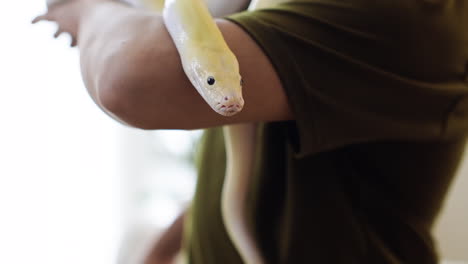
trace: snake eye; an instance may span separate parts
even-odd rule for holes
[[[214,85],[215,84],[215,80],[214,77],[211,76],[207,78],[207,83],[210,85]]]
[[[241,77],[240,84],[242,87],[244,85],[244,81]]]

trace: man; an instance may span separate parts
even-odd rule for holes
[[[231,118],[218,117],[203,101],[184,75],[178,55],[160,17],[107,0],[72,0],[66,4],[58,5],[36,20],[52,20],[59,24],[59,32],[69,32],[80,50],[83,79],[93,99],[102,109],[121,122],[144,129],[179,128],[184,129],[205,128],[241,122],[261,122],[259,149],[249,197],[249,220],[267,263],[394,264],[436,264],[438,259],[430,231],[463,152],[468,126],[468,86],[466,82],[466,67],[468,60],[468,5],[462,0],[400,0],[384,1],[362,0],[320,0],[296,1],[265,10],[237,14],[217,22],[228,44],[238,58],[245,84],[243,89],[246,103],[243,112]],[[184,244],[190,264],[237,264],[241,261],[226,233],[219,210],[225,159],[221,132],[215,128],[207,131],[201,155],[198,186],[192,206],[186,215]],[[172,227],[180,234],[180,220]]]

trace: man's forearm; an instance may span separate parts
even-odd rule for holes
[[[138,20],[134,19],[134,10],[114,1],[108,0],[92,2],[83,6],[79,22],[78,41],[78,46],[80,50],[80,58],[82,77],[87,89],[95,102],[102,107],[103,105],[102,99],[109,100],[109,98],[102,96],[102,84],[108,82],[110,77],[107,73],[109,72],[109,61],[122,46],[129,37],[129,28],[138,27],[138,23],[144,26],[146,21],[140,15]]]
[[[226,21],[218,20],[217,24],[232,50],[238,59],[245,82],[243,89],[244,100],[248,103],[241,113],[229,118],[218,115],[208,106],[191,84],[183,70],[178,52],[164,24],[162,17],[153,13],[133,8],[108,0],[81,0],[88,2],[79,13],[78,46],[80,50],[81,68],[85,85],[98,105],[115,118],[133,126],[146,129],[192,129],[243,122],[285,120],[292,117],[281,83],[268,59],[252,39],[244,31],[234,24]],[[268,95],[268,100],[263,99]]]
[[[107,81],[105,73],[108,70],[105,62],[123,46],[126,42],[132,38],[132,34],[143,34],[144,28],[148,28],[150,33],[155,23],[154,17],[149,12],[147,16],[142,16],[141,10],[137,11],[122,3],[110,0],[93,0],[84,6],[82,17],[80,21],[78,36],[83,79],[93,99],[100,105],[102,105],[99,94],[100,81],[104,82]],[[222,0],[208,0],[207,3],[216,13],[216,15],[224,15],[240,11],[247,6],[250,0],[231,0],[223,2]]]
[[[179,109],[186,111],[186,109],[175,107],[181,98],[195,98],[202,102],[199,96],[190,84],[182,69],[178,53],[165,27],[162,17],[152,12],[132,8],[110,0],[89,0],[93,2],[83,10],[78,33],[78,46],[80,50],[81,69],[85,85],[97,104],[110,115],[121,122],[140,128],[174,128],[184,122],[174,122],[174,117],[187,116],[186,114],[181,114]]]
[[[144,263],[147,264],[161,264],[172,263],[174,259],[180,250],[182,246],[183,232],[184,221],[187,213],[186,209],[180,214],[167,230],[164,231],[161,236],[151,248],[150,251],[146,257]]]

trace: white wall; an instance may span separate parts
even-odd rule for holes
[[[29,23],[34,17],[44,11],[44,1],[12,0],[1,1],[0,32],[0,263],[17,264],[37,263],[42,264],[112,264],[116,258],[121,229],[119,196],[120,182],[117,172],[118,157],[116,153],[119,126],[100,111],[90,99],[81,82],[77,52],[69,47],[69,40],[65,35],[56,41],[52,37],[56,26],[46,23],[34,26]]]

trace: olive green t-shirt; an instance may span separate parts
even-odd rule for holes
[[[437,264],[437,246],[431,235],[431,229],[462,155],[468,128],[468,88],[466,68],[468,60],[468,5],[465,1],[375,0],[313,0],[293,2],[268,9],[237,14],[227,18],[248,32],[270,59],[280,78],[295,117],[293,121],[261,124],[258,135],[259,141],[248,201],[248,220],[267,263],[374,264]],[[215,128],[206,131],[200,151],[199,176],[196,193],[187,222],[186,247],[189,264],[242,264],[241,260],[227,235],[220,213],[220,199],[225,167],[225,154],[221,129]]]

